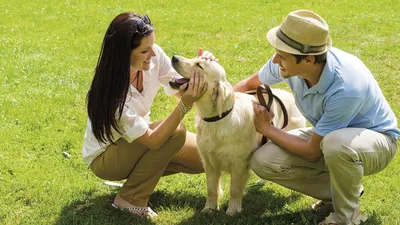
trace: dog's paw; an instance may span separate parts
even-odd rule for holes
[[[226,212],[227,215],[232,216],[236,214],[241,212],[242,210],[242,208],[236,207],[232,208],[234,207],[230,207],[229,209],[229,206]]]
[[[205,213],[208,214],[213,213],[219,211],[219,209],[217,208],[214,209],[210,208],[203,208],[201,211],[201,213]]]

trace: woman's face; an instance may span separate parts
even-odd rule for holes
[[[141,40],[140,45],[132,51],[130,58],[130,67],[136,70],[147,71],[151,68],[150,67],[151,58],[156,55],[153,48],[153,43],[154,45],[155,39],[154,32],[149,35],[145,37]]]

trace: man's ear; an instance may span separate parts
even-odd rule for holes
[[[314,64],[315,58],[316,57],[312,55],[308,55],[305,59],[307,64]]]

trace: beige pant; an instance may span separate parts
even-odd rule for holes
[[[193,133],[187,132],[184,126],[180,126],[161,148],[157,150],[149,150],[146,147],[135,142],[129,143],[122,138],[117,141],[115,145],[108,146],[105,152],[98,156],[92,163],[90,167],[96,176],[106,180],[120,180],[127,179],[120,191],[119,195],[125,200],[136,206],[147,206],[150,196],[153,192],[161,176],[168,175],[181,172],[186,173],[199,173],[204,172],[203,166],[197,150],[196,137]],[[153,123],[150,127],[155,126]]]
[[[397,148],[396,142],[388,136],[371,130],[358,128],[346,128],[329,133],[324,137],[321,143],[321,147],[323,155],[318,162],[314,163],[309,162],[283,150],[278,146],[271,142],[269,142],[259,148],[252,157],[251,162],[251,166],[254,172],[263,179],[272,181],[288,188],[313,197],[319,199],[332,202],[338,222],[347,224],[353,213],[359,206],[359,199],[362,176],[376,173],[382,170],[390,163],[394,156]],[[288,132],[305,139],[310,139],[312,134],[312,128],[304,128],[290,131]]]

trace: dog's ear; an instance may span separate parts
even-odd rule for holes
[[[225,93],[225,88],[224,86],[219,83],[221,82],[215,81],[213,86],[213,90],[212,95],[214,103],[216,103],[217,107],[217,111],[220,118],[221,117],[223,112],[222,113],[223,107],[223,103],[224,103],[226,98]]]

